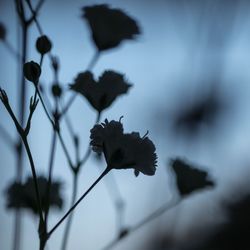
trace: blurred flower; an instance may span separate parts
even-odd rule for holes
[[[113,102],[119,95],[127,93],[128,90],[132,85],[125,80],[123,75],[114,71],[109,70],[104,72],[97,82],[95,81],[91,72],[87,71],[79,74],[75,80],[74,84],[70,84],[70,88],[84,96],[95,109],[100,112],[110,106]]]
[[[171,166],[176,176],[176,180],[178,189],[181,196],[185,196],[190,194],[195,191],[206,188],[207,187],[213,187],[215,183],[211,180],[209,180],[208,174],[206,171],[198,169],[188,164],[183,160],[178,158],[171,161]]]
[[[5,40],[6,36],[6,30],[5,26],[1,23],[0,24],[0,40]]]
[[[38,215],[38,209],[33,179],[32,177],[28,177],[24,184],[17,183],[15,182],[8,186],[6,191],[7,201],[7,208],[11,209],[24,208],[29,210]],[[61,196],[60,191],[62,184],[61,182],[53,181],[51,184],[50,194],[50,198],[49,207],[56,207],[61,209],[63,204],[63,200]],[[42,209],[44,212],[48,204],[47,197],[47,188],[48,182],[46,178],[41,176],[37,178],[41,201]]]
[[[23,67],[23,72],[26,79],[34,83],[35,84],[37,84],[40,76],[41,74],[41,70],[40,66],[36,62],[32,61],[25,63]]]
[[[91,29],[92,33],[92,37],[95,44],[99,51],[110,49],[118,46],[122,41],[126,39],[130,40],[134,39],[136,35],[140,34],[140,30],[135,20],[134,20],[123,12],[122,10],[118,9],[111,8],[105,4],[95,5],[83,8],[83,13],[82,17],[87,19]]]
[[[59,97],[60,98],[62,94],[62,90],[61,86],[57,83],[56,83],[52,85],[51,90],[52,93],[54,97]]]
[[[108,166],[111,168],[120,169],[126,169],[133,168],[137,177],[140,171],[141,172],[146,175],[154,175],[156,170],[157,156],[155,152],[155,147],[153,143],[146,135],[141,138],[139,133],[133,132],[129,134],[123,134],[123,127],[122,123],[112,120],[110,123],[106,118],[105,122],[94,126],[91,130],[90,138],[91,140],[90,144],[94,152],[103,152]]]
[[[46,35],[42,35],[44,36],[40,36],[37,40],[36,43],[36,47],[38,52],[43,55],[47,53],[51,50],[52,46],[52,44],[48,37]]]

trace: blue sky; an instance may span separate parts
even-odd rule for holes
[[[105,69],[112,69],[125,74],[130,83],[135,84],[128,94],[121,97],[103,114],[102,118],[117,119],[123,115],[124,131],[139,131],[142,135],[149,129],[149,136],[155,143],[159,159],[158,169],[154,177],[142,176],[135,178],[132,171],[113,171],[126,205],[125,220],[126,225],[134,224],[165,202],[171,198],[170,175],[166,170],[167,162],[171,157],[180,156],[208,169],[218,183],[218,187],[213,191],[199,194],[183,203],[180,210],[171,212],[142,229],[121,243],[116,249],[142,249],[145,236],[157,227],[164,231],[168,230],[169,221],[173,221],[176,214],[181,218],[174,230],[185,240],[187,229],[194,230],[193,220],[199,218],[210,224],[216,213],[218,200],[241,187],[249,174],[250,122],[250,75],[249,71],[250,59],[250,20],[247,10],[249,4],[245,1],[198,1],[134,1],[130,0],[126,1],[117,0],[105,2],[123,9],[137,20],[142,30],[142,35],[135,41],[124,42],[119,48],[104,53],[92,71],[97,78]],[[39,16],[44,32],[53,42],[53,54],[59,56],[61,67],[59,78],[66,89],[79,72],[84,71],[94,53],[94,49],[87,24],[81,18],[81,7],[104,2],[98,1],[54,1],[46,1]],[[189,96],[201,96],[209,79],[218,74],[223,95],[230,104],[222,120],[210,132],[206,128],[196,140],[188,141],[180,135],[173,135],[168,127],[168,112],[179,106],[187,105]],[[79,207],[75,215],[68,249],[100,249],[115,236],[115,219],[113,206],[104,183],[100,183]],[[47,173],[48,157],[51,138],[51,129],[40,105],[34,117],[30,139],[31,146],[38,172],[42,174]],[[0,44],[0,84],[7,92],[14,107],[17,108],[17,64],[2,44]],[[83,98],[78,97],[69,113],[75,129],[83,137],[82,152],[86,149],[90,131],[95,119],[95,113]],[[8,32],[7,38],[13,46],[17,47],[18,41],[17,19],[12,1],[0,1],[0,21],[6,25]],[[1,163],[0,188],[1,194],[15,174],[15,160],[12,153],[2,140],[0,140]],[[66,198],[64,212],[68,206],[71,189],[71,174],[60,146],[58,146],[54,175],[65,182],[63,192]],[[5,230],[0,230],[1,249],[10,249],[13,223],[13,213],[5,210],[4,196],[0,195],[0,219]],[[24,212],[23,224],[24,228],[22,244],[23,249],[36,249],[38,241],[34,219]],[[100,171],[95,160],[90,158],[80,175],[79,196],[98,176]],[[35,43],[38,33],[35,26],[31,27],[29,45],[29,60],[39,61],[39,56],[35,49]],[[52,74],[47,57],[45,59],[41,80],[48,91],[52,80]],[[16,138],[14,127],[2,105],[0,105],[1,124]],[[50,249],[59,249],[63,228],[62,226],[52,237],[48,245]],[[72,154],[74,153],[66,127],[63,125],[62,130]],[[63,212],[51,214],[50,227],[62,216]],[[25,176],[31,173],[26,158]],[[32,85],[27,82],[29,95],[33,93]],[[162,120],[157,116],[160,111]],[[203,214],[212,214],[205,218]]]

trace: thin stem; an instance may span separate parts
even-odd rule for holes
[[[67,221],[67,222],[64,233],[62,245],[62,250],[66,250],[69,237],[70,233],[70,230],[73,218],[74,213],[71,213]],[[73,176],[73,190],[71,204],[71,208],[74,204],[76,199],[78,186],[78,173],[75,173]]]
[[[87,151],[86,150],[85,154],[82,159],[78,164],[78,168],[79,168],[85,164],[89,157],[91,153],[91,149],[90,146],[88,146]],[[97,115],[96,119],[95,124],[99,123],[101,116],[101,112],[98,112]]]
[[[62,110],[61,115],[61,117],[63,117],[73,103],[77,96],[77,92],[73,93],[68,102]],[[88,67],[87,66],[87,71],[91,71],[97,62],[99,58],[101,53],[98,51],[96,51],[96,52],[90,61]]]
[[[123,239],[139,229],[146,224],[153,220],[157,218],[170,209],[176,206],[180,203],[181,199],[178,199],[178,200],[170,204],[168,203],[164,204],[163,206],[159,208],[144,219],[138,223],[134,226],[128,229],[128,230],[126,233],[110,242],[107,246],[102,249],[105,250],[109,250],[115,246],[117,244]]]
[[[5,40],[3,41],[5,46],[10,53],[10,55],[11,53],[16,60],[17,58],[17,61],[21,61],[21,57],[22,58],[20,54],[16,51],[10,43],[9,41]]]
[[[60,142],[66,157],[69,165],[71,169],[74,169],[74,165],[71,160],[70,156],[65,143],[61,135],[60,131],[57,131],[57,132],[59,139]]]
[[[56,132],[57,131],[53,130],[52,140],[51,144],[50,157],[49,164],[48,181],[46,192],[46,198],[47,204],[45,212],[45,225],[47,225],[47,221],[49,212],[50,204],[51,185],[52,179],[52,175],[54,162],[56,147]]]
[[[112,169],[110,168],[108,166],[98,178],[89,188],[76,202],[66,213],[52,229],[48,232],[47,237],[49,238],[52,234],[60,225],[71,213],[79,204],[87,195],[96,185],[104,176],[108,174],[108,172]]]
[[[14,141],[11,137],[7,130],[5,129],[0,124],[0,134],[3,140],[5,140],[5,142],[12,148],[10,149],[15,149],[16,146]]]
[[[53,127],[55,126],[55,124],[50,115],[47,109],[43,99],[40,91],[37,85],[36,84],[36,89],[40,100],[42,104],[44,110],[46,114],[46,115]]]
[[[28,142],[26,137],[24,137],[21,135],[25,148],[27,153],[31,168],[33,178],[35,189],[36,196],[38,207],[40,220],[42,223],[44,222],[43,217],[41,201],[41,196],[40,196],[36,173],[35,166],[33,159]]]

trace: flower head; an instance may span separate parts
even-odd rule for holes
[[[10,185],[8,187],[6,191],[7,201],[7,207],[11,209],[24,208],[29,210],[38,215],[38,209],[33,180],[32,177],[28,177],[24,184],[14,182]],[[61,209],[63,204],[63,200],[61,196],[60,191],[62,183],[61,182],[53,181],[51,184],[50,195],[50,199],[49,206],[54,207]],[[45,211],[48,204],[47,197],[47,186],[48,182],[46,178],[41,176],[37,178],[39,191],[40,193],[42,210]]]
[[[183,160],[178,158],[171,161],[171,166],[176,176],[176,180],[178,189],[181,196],[189,195],[191,193],[198,190],[203,189],[207,187],[213,187],[215,183],[211,180],[210,180],[207,172],[203,170],[198,169],[188,164]]]
[[[38,52],[43,55],[47,53],[51,50],[52,46],[52,44],[48,37],[46,35],[42,35],[44,36],[40,36],[37,40],[36,43],[36,47]]]
[[[30,81],[34,83],[34,84],[38,84],[37,83],[41,74],[41,70],[40,66],[36,62],[32,61],[25,63],[23,67],[23,70],[25,78]]]
[[[85,7],[83,9],[83,15],[82,17],[86,18],[88,22],[92,32],[92,37],[95,44],[98,50],[101,51],[113,48],[118,46],[123,40],[128,39],[130,40],[134,39],[136,35],[140,34],[140,30],[135,20],[134,20],[123,12],[122,10],[118,9],[111,8],[106,4],[99,4],[101,5],[96,5]]]
[[[70,84],[70,88],[84,96],[95,109],[100,112],[110,106],[113,102],[119,95],[127,93],[128,90],[132,85],[125,80],[123,75],[114,71],[109,70],[104,72],[99,78],[97,82],[94,80],[92,73],[88,71],[78,74],[75,80],[74,84]]]
[[[103,152],[108,166],[111,168],[119,169],[123,169],[134,168],[136,177],[141,172],[146,175],[154,175],[156,170],[157,156],[155,152],[155,147],[152,141],[146,136],[140,137],[139,133],[133,132],[129,134],[127,133],[123,134],[123,126],[121,122],[113,120],[109,122],[106,118],[105,122],[94,126],[91,130],[91,141],[90,143],[94,152]]]

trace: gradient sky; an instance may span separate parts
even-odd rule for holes
[[[194,219],[205,224],[217,219],[217,201],[239,190],[249,176],[250,120],[249,108],[250,104],[250,32],[249,1],[196,1],[140,0],[114,1],[104,1],[112,6],[121,8],[138,21],[143,34],[135,41],[124,42],[119,48],[104,53],[93,69],[96,79],[105,69],[112,69],[125,74],[128,80],[134,85],[126,96],[122,96],[103,114],[102,118],[119,119],[123,114],[124,132],[137,131],[144,135],[149,129],[149,136],[155,143],[159,159],[158,169],[154,177],[141,175],[136,179],[131,170],[113,172],[121,193],[126,202],[125,222],[128,226],[136,223],[171,198],[171,176],[167,170],[167,163],[170,158],[177,156],[185,157],[191,161],[209,170],[218,184],[215,190],[196,195],[181,204],[181,208],[169,213],[124,240],[116,249],[145,249],[144,243],[147,235],[157,228],[167,231],[172,224],[176,223],[173,234],[181,235],[183,240],[189,237],[187,231],[191,232],[202,225],[193,223]],[[94,47],[91,42],[89,30],[85,21],[81,19],[81,7],[104,2],[100,1],[65,1],[46,1],[40,12],[39,19],[45,34],[53,41],[52,53],[59,56],[61,67],[59,78],[66,89],[78,73],[84,71],[94,53]],[[114,208],[104,182],[98,185],[77,209],[74,218],[68,249],[90,250],[101,249],[116,235]],[[219,75],[221,91],[229,104],[222,119],[216,124],[215,128],[207,128],[197,137],[190,141],[179,135],[173,135],[168,127],[168,112],[187,103],[190,96],[201,96],[209,81]],[[47,174],[48,157],[51,138],[51,129],[40,105],[34,117],[30,139],[31,146],[38,172],[42,174]],[[0,43],[0,84],[7,92],[13,107],[17,108],[18,80],[17,66],[15,60],[8,52],[4,46]],[[90,130],[95,120],[95,113],[83,98],[78,97],[69,113],[75,129],[83,137],[82,152],[86,150]],[[13,1],[1,0],[0,5],[0,21],[6,25],[8,33],[7,39],[14,47],[18,47],[19,40],[17,37],[18,29]],[[15,175],[15,160],[11,150],[0,137],[1,170],[0,181],[0,190],[1,194]],[[13,212],[5,210],[4,194],[0,195],[0,249],[11,249],[13,222]],[[63,193],[66,199],[64,211],[68,208],[72,182],[70,171],[60,146],[58,144],[54,177],[64,181]],[[23,218],[22,249],[37,249],[38,243],[35,219],[25,212]],[[82,171],[80,176],[79,195],[98,177],[100,170],[95,159],[90,159]],[[36,27],[32,26],[30,33],[28,60],[39,61],[39,56],[35,49],[35,42],[38,35]],[[13,124],[2,105],[0,105],[0,124],[8,130],[14,139],[16,135]],[[47,57],[45,59],[41,80],[48,91],[52,80],[52,74]],[[64,226],[57,230],[48,243],[48,249],[59,249]],[[64,213],[55,211],[50,218],[49,225],[52,226]],[[74,153],[66,127],[62,125],[62,130],[72,154]],[[30,175],[30,169],[26,158],[25,176]],[[27,82],[29,95],[33,94],[33,87]],[[105,167],[103,162],[98,164]],[[179,218],[176,222],[175,215]]]

